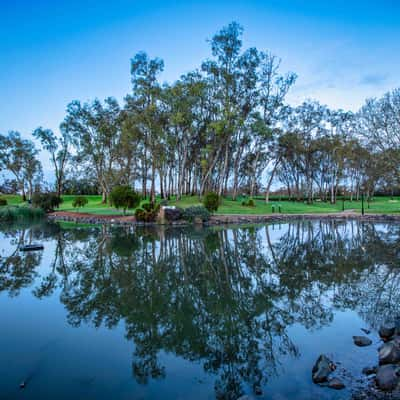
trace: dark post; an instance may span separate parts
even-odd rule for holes
[[[345,200],[343,196],[342,201],[342,211],[345,211]]]
[[[362,192],[361,197],[362,207],[361,212],[362,210],[362,215],[364,215],[364,195]]]

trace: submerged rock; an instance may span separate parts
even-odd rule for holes
[[[312,369],[312,379],[314,383],[320,383],[327,382],[330,374],[335,368],[334,364],[333,363],[329,358],[324,355],[320,355]]]
[[[400,362],[400,348],[396,344],[392,342],[390,342],[383,344],[379,349],[379,363],[380,365],[396,363]]]
[[[333,379],[329,380],[328,385],[329,388],[337,390],[341,390],[341,389],[345,388],[345,386],[343,382],[338,378],[331,378]]]
[[[378,332],[380,337],[384,340],[389,340],[395,333],[395,325],[384,325],[380,327],[379,332]]]
[[[393,365],[386,365],[379,367],[376,377],[376,383],[379,389],[386,391],[390,391],[395,389],[398,386],[400,379],[399,375],[400,371],[400,367]]]
[[[376,374],[377,370],[377,367],[367,367],[363,368],[362,372],[363,374],[369,376],[367,375],[371,375]]]
[[[353,336],[353,338],[354,344],[360,347],[363,347],[368,346],[372,344],[372,340],[364,336]]]

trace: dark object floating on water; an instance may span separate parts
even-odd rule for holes
[[[368,335],[372,332],[370,330],[365,328],[361,328],[361,330],[366,334]]]
[[[360,347],[363,347],[368,346],[372,344],[372,340],[369,339],[369,338],[362,336],[353,336],[353,338],[354,344]]]
[[[26,385],[26,382],[24,381],[22,382],[21,382],[19,386],[21,388],[19,389],[24,389]]]
[[[20,251],[34,251],[43,250],[44,248],[44,246],[40,244],[30,244],[28,245],[23,245],[20,247]]]

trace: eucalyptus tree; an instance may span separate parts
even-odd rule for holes
[[[242,61],[241,54],[242,43],[241,36],[244,29],[238,24],[233,22],[213,36],[211,40],[212,59],[203,62],[202,67],[210,86],[212,99],[216,111],[209,126],[209,138],[207,147],[203,148],[203,157],[202,161],[203,171],[200,194],[203,193],[213,173],[214,179],[218,180],[216,190],[221,196],[228,172],[229,158],[233,136],[238,129],[241,121],[240,115],[241,107],[238,85],[240,81]]]
[[[105,204],[109,193],[115,180],[115,164],[118,156],[119,146],[121,135],[121,109],[116,99],[109,97],[102,103],[97,99],[89,103],[82,104],[78,101],[74,101],[67,106],[67,115],[61,125],[61,130],[67,134],[74,137],[78,157],[80,161],[89,164],[94,168],[96,177],[102,193],[102,200]]]
[[[269,166],[269,176],[267,180],[265,199],[268,203],[270,190],[275,174],[277,168],[281,160],[278,150],[278,139],[281,132],[280,128],[287,116],[288,110],[285,99],[290,89],[297,79],[297,75],[292,72],[285,74],[279,72],[281,60],[275,56],[267,52],[260,52],[260,63],[258,76],[259,84],[259,101],[262,118],[266,127],[256,135],[256,154],[263,153],[264,162],[261,169],[265,170]]]
[[[57,136],[52,130],[39,127],[33,132],[33,136],[41,142],[42,148],[50,153],[50,159],[54,169],[55,177],[56,191],[58,196],[61,196],[64,182],[67,164],[70,157],[70,147],[72,143],[72,139],[67,130],[61,128],[61,136]]]
[[[164,131],[166,117],[160,106],[162,90],[160,83],[158,81],[158,75],[164,70],[164,63],[160,58],[150,59],[146,53],[140,51],[131,61],[131,71],[132,93],[126,97],[126,111],[134,126],[136,127],[142,147],[141,165],[142,185],[143,196],[147,195],[147,178],[149,168],[151,181],[150,198],[153,203],[155,200],[155,191],[156,171],[161,166],[160,161],[160,157],[162,153],[162,147],[160,145]]]
[[[301,142],[301,146],[299,147],[300,157],[296,156],[298,165],[305,179],[305,192],[308,204],[313,202],[313,188],[315,180],[316,170],[318,163],[318,145],[314,139],[325,135],[327,131],[327,122],[328,108],[315,101],[306,101],[299,106],[292,109],[289,114],[288,125],[289,130],[299,135]]]
[[[36,176],[41,173],[41,166],[40,162],[37,158],[38,151],[33,142],[22,138],[19,132],[14,131],[10,131],[7,136],[0,135],[0,164],[2,169],[8,171],[15,177],[24,201],[26,200],[26,185],[28,185],[29,194],[32,195],[33,181]]]

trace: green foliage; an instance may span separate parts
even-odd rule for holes
[[[82,196],[78,196],[73,200],[72,205],[74,208],[78,208],[83,207],[88,204],[88,199],[86,197]]]
[[[34,208],[22,206],[21,207],[11,206],[8,206],[0,208],[0,222],[7,222],[27,220],[33,220],[42,218],[44,215],[44,211],[40,208]]]
[[[127,185],[121,185],[113,188],[110,194],[110,202],[116,209],[122,208],[125,215],[126,209],[132,209],[138,207],[140,203],[140,195],[133,191],[131,187]]]
[[[155,205],[151,203],[146,203],[142,205],[142,208],[138,208],[135,212],[135,217],[138,222],[147,222],[145,223],[153,222],[155,221],[157,216],[160,209],[160,205],[159,204]]]
[[[249,199],[248,201],[242,201],[242,206],[249,207],[255,207],[256,205],[253,199]]]
[[[8,203],[6,199],[2,198],[0,198],[0,206],[6,206]]]
[[[164,211],[165,219],[169,222],[177,221],[183,218],[183,211],[181,208],[177,207],[174,208],[168,208],[164,209]]]
[[[32,197],[32,202],[33,206],[37,208],[41,208],[43,211],[48,212],[54,211],[55,208],[59,208],[59,207],[63,200],[55,193],[34,193]]]
[[[183,219],[184,219],[190,222],[193,222],[195,218],[200,218],[204,223],[204,221],[208,221],[210,217],[210,214],[208,210],[203,206],[199,205],[200,206],[192,206],[188,207],[183,210]]]
[[[208,192],[204,197],[203,202],[204,206],[209,212],[213,212],[217,211],[220,204],[220,200],[219,195],[213,192]]]

